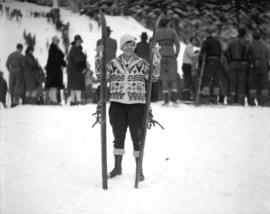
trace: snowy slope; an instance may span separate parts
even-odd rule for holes
[[[0,69],[4,71],[6,79],[8,75],[5,64],[8,54],[16,49],[16,44],[20,42],[24,44],[22,35],[24,30],[28,33],[36,34],[36,47],[33,55],[38,59],[41,65],[45,66],[47,58],[47,49],[46,44],[51,42],[51,37],[54,35],[58,35],[61,39],[61,34],[55,31],[55,27],[47,22],[45,18],[36,18],[30,17],[30,11],[48,12],[51,8],[23,2],[16,2],[9,0],[3,3],[11,8],[20,8],[23,14],[23,18],[21,24],[16,23],[15,20],[8,20],[4,17],[0,17],[0,25],[1,29],[0,36]],[[81,16],[70,11],[61,8],[60,10],[61,18],[65,24],[69,22],[70,24],[70,31],[69,35],[72,42],[75,34],[80,34],[84,40],[83,47],[85,53],[87,54],[89,62],[94,69],[94,58],[96,45],[96,41],[101,37],[101,30],[98,26],[97,22],[90,19],[86,16]],[[128,33],[136,37],[139,42],[141,33],[142,32],[147,32],[148,36],[152,37],[152,32],[144,27],[131,17],[124,17],[106,16],[107,25],[111,27],[112,31],[111,37],[116,39],[119,45],[120,41],[120,37],[124,34]],[[180,68],[181,68],[182,60],[181,60],[185,45],[181,42],[181,49],[178,61]],[[61,49],[64,50],[63,44],[60,44]],[[90,32],[90,24],[93,28]],[[119,48],[117,54],[121,53]],[[179,68],[179,73],[182,72]]]
[[[53,35],[57,35],[61,36],[60,33],[55,31],[55,27],[47,22],[45,18],[37,18],[35,19],[29,15],[30,11],[48,12],[51,7],[45,7],[23,2],[19,2],[7,1],[6,5],[10,6],[10,8],[20,8],[23,14],[23,18],[21,24],[16,23],[15,20],[8,21],[5,17],[0,17],[0,23],[1,29],[0,40],[0,45],[1,49],[0,56],[1,61],[0,64],[0,69],[5,72],[5,77],[8,76],[6,72],[5,64],[8,54],[14,50],[18,42],[24,43],[22,35],[24,30],[33,34],[36,34],[36,46],[34,54],[43,66],[46,64],[47,52],[46,43],[51,42],[51,38]],[[61,18],[64,23],[70,22],[70,39],[73,40],[75,34],[80,34],[84,41],[83,46],[84,52],[86,52],[88,56],[88,60],[92,66],[93,69],[94,65],[94,59],[96,42],[101,36],[101,32],[96,21],[91,20],[86,16],[81,16],[64,9],[60,9]],[[118,43],[120,38],[125,32],[135,36],[140,42],[140,35],[143,31],[147,32],[150,38],[151,33],[152,32],[146,29],[132,18],[130,17],[120,17],[106,16],[107,24],[113,30],[112,35],[113,38],[117,39]],[[92,31],[90,31],[90,23],[93,27]],[[120,50],[118,50],[118,54],[120,54]],[[63,44],[62,46],[61,45],[63,51]]]
[[[269,185],[270,175],[270,130],[270,108],[232,107],[228,106],[220,107],[207,106],[197,107],[182,105],[178,108],[164,108],[158,103],[152,105],[155,118],[164,125],[165,131],[156,126],[148,132],[145,151],[144,172],[146,179],[137,190],[133,188],[134,183],[135,163],[132,153],[132,145],[129,132],[126,141],[126,152],[123,163],[123,175],[109,180],[107,192],[101,189],[100,126],[91,127],[95,119],[91,115],[95,110],[95,104],[80,106],[20,106],[10,109],[0,109],[0,214],[7,214],[105,214],[109,213],[126,214],[147,214],[151,213],[162,214],[266,214],[270,213],[270,189]],[[45,19],[32,19],[25,17],[20,25],[0,17],[0,67],[8,78],[4,64],[7,54],[14,50],[17,42],[22,42],[22,33],[24,28],[37,33],[38,42],[35,54],[43,66],[47,59],[46,42],[55,32],[54,27],[46,23]],[[100,32],[95,22],[93,32],[89,31],[89,19],[61,9],[62,17],[71,23],[71,38],[77,33],[81,34],[84,40],[84,48],[92,65],[96,40],[100,37]],[[138,37],[143,30],[149,32],[129,17],[114,17],[106,16],[108,24],[113,30],[112,37],[119,38],[124,33],[128,32]],[[112,142],[113,140],[111,128],[108,122],[108,171],[113,168]],[[50,9],[26,3],[6,3],[13,7],[20,7],[26,12],[31,8],[38,10],[46,10]]]

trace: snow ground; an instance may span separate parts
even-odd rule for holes
[[[94,104],[76,107],[64,106],[20,106],[16,108],[1,110],[1,214],[37,214],[106,213],[144,213],[173,214],[177,213],[234,214],[242,213],[257,214],[270,213],[270,189],[269,185],[270,173],[269,157],[270,149],[270,133],[269,108],[217,107],[197,107],[182,105],[178,108],[162,108],[159,103],[154,103],[152,107],[155,118],[165,126],[165,131],[157,127],[148,131],[145,153],[144,172],[147,180],[139,184],[139,189],[134,189],[134,180],[135,166],[129,133],[126,142],[126,152],[123,162],[123,175],[108,181],[108,190],[102,190],[101,180],[100,127],[90,128],[95,119],[90,115],[96,110]],[[112,169],[113,165],[111,128],[108,123],[108,170]]]

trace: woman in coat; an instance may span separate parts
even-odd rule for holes
[[[68,57],[67,73],[68,75],[68,88],[70,91],[70,104],[73,105],[81,103],[81,94],[84,89],[85,91],[85,88],[84,73],[87,66],[86,59],[86,55],[83,53],[81,45],[83,41],[80,35],[75,35],[74,40],[71,44],[72,44],[72,46],[69,52]]]
[[[60,90],[64,88],[63,82],[63,78],[62,67],[66,67],[66,63],[64,60],[64,53],[60,50],[59,45],[58,47],[60,41],[58,37],[57,36],[53,36],[52,38],[52,42],[49,48],[47,63],[45,67],[46,71],[46,77],[45,88],[48,89],[49,95],[49,102],[52,104],[56,104],[58,103],[57,98],[57,94]]]
[[[26,90],[25,97],[25,104],[36,104],[37,98],[37,89],[39,85],[38,78],[39,72],[41,68],[38,62],[33,55],[34,48],[32,47],[34,46],[28,46],[25,52],[25,54],[23,66],[25,83],[25,92]]]

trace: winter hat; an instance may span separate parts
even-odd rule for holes
[[[110,33],[113,32],[109,26],[107,26],[106,29],[106,31]]]
[[[82,42],[83,42],[83,41],[80,35],[78,34],[74,36],[74,43],[79,40]]]
[[[142,32],[141,36],[141,40],[147,40],[148,38],[148,36],[146,32]]]
[[[131,41],[135,43],[136,45],[136,38],[128,34],[123,35],[120,39],[120,49],[122,50],[123,45],[126,43]]]

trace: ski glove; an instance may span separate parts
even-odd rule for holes
[[[153,125],[154,127],[156,123],[158,125],[163,129],[165,128],[157,121],[153,119],[152,109],[150,108],[147,115],[147,128],[150,129]]]

